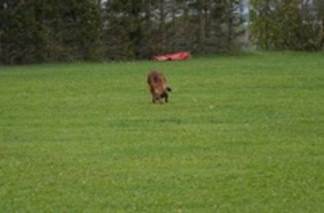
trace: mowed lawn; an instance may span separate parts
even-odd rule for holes
[[[185,62],[168,62],[164,63],[144,61],[139,62],[54,64],[0,67],[0,212],[295,212],[324,212],[324,53],[302,53],[280,52],[276,53],[257,53],[239,56],[217,56],[193,59]],[[173,90],[168,104],[152,105],[146,82],[146,74],[152,68],[164,71]]]

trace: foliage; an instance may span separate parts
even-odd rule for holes
[[[38,63],[56,61],[67,61],[101,59],[108,59],[117,60],[143,58],[147,59],[157,54],[179,51],[189,51],[195,54],[209,54],[239,51],[248,41],[247,25],[243,20],[242,7],[244,0],[111,0],[107,1],[99,0],[70,0],[66,1],[62,0],[0,0],[0,64]],[[261,49],[279,49],[316,51],[322,49],[324,42],[324,3],[320,0],[286,0],[251,0],[252,18],[251,37]]]
[[[78,59],[79,60],[97,58],[97,54],[100,36],[100,15],[97,8],[94,3],[86,0],[81,2],[76,0],[62,1],[51,0],[47,1],[37,0],[31,0],[27,1],[19,0],[2,0],[0,6],[0,18],[1,22],[0,29],[0,62],[8,64],[23,63],[30,63],[50,61],[66,61]]]
[[[95,0],[87,0],[80,2],[76,0],[62,1],[49,0],[45,2],[41,0],[0,0],[0,63],[10,64],[23,63],[31,63],[51,61],[62,61],[81,60],[102,57],[112,59],[143,58],[150,58],[153,54],[184,50],[196,53],[204,53],[227,52],[232,51],[236,39],[240,34],[238,28],[240,24],[238,10],[239,1],[219,0],[215,1],[183,0],[111,0],[107,1]]]
[[[323,45],[323,27],[320,19],[319,12],[315,9],[314,5],[307,1],[293,0],[284,1],[278,0],[255,0],[251,2],[252,4],[252,34],[254,39],[261,48],[268,49],[277,49],[300,50],[310,50],[312,51],[321,49]]]
[[[107,47],[107,56],[110,58],[146,58],[158,53],[186,50],[195,53],[207,53],[226,52],[231,51],[234,46],[234,42],[240,33],[237,29],[240,24],[238,10],[239,1],[228,1],[224,0],[210,1],[203,1],[193,0],[189,1],[183,0],[162,0],[158,1],[146,0],[136,1],[126,0],[122,1],[118,0],[111,0],[106,3],[105,18],[106,24],[104,41]]]

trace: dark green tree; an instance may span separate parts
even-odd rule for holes
[[[322,49],[323,28],[320,23],[319,13],[314,9],[314,5],[311,1],[289,0],[285,1],[277,0],[252,0],[252,6],[253,10],[252,17],[252,29],[253,38],[261,48],[268,49],[308,50],[313,51]]]
[[[116,59],[135,58],[147,58],[155,54],[176,51],[185,50],[201,54],[231,51],[233,46],[239,35],[238,26],[241,25],[238,12],[239,0],[159,0],[155,1],[151,0],[110,0],[106,3],[104,28],[105,33],[104,40],[107,49],[106,54],[109,58]]]
[[[98,58],[101,33],[100,15],[97,6],[93,1],[89,0],[80,1],[74,0],[62,1],[50,0],[46,1],[40,0],[0,0],[0,63],[10,64],[23,63],[35,63],[51,61],[57,61],[82,60]]]
[[[30,63],[36,61],[40,61],[44,59],[42,52],[44,51],[44,47],[46,43],[46,35],[43,33],[41,24],[37,21],[38,12],[35,4],[29,1],[26,2],[22,1],[11,1],[2,1],[0,6],[0,42],[1,46],[0,59],[1,62],[10,64],[17,63]]]
[[[149,58],[155,54],[186,50],[194,53],[205,54],[229,51],[233,50],[240,35],[239,0],[110,0],[106,1],[98,0],[50,0],[46,1],[40,0],[0,0],[0,63],[32,63],[52,61],[63,61],[96,59],[102,56],[108,59],[118,59]]]

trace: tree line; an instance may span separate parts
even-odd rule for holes
[[[106,1],[94,0],[46,0],[1,0],[0,9],[0,62],[6,64],[29,63],[56,61],[89,60],[108,59],[115,60],[139,58],[149,58],[155,54],[184,50],[194,53],[204,54],[230,51],[235,48],[235,42],[240,33],[240,16],[238,12],[239,0],[141,0],[110,0]]]
[[[251,5],[252,11],[251,15],[252,19],[251,30],[253,40],[257,43],[257,45],[263,49],[289,50],[308,51],[318,51],[323,49],[324,39],[324,0],[251,0]]]
[[[101,33],[101,21],[99,11],[93,1],[63,0],[0,0],[0,59],[1,63],[8,64],[33,63],[56,61],[84,60],[93,59],[99,56],[98,47],[100,47]]]
[[[119,60],[143,58],[147,59],[156,54],[185,50],[197,54],[206,54],[237,51],[246,42],[245,38],[247,27],[245,18],[242,14],[243,0],[101,0],[0,0],[0,64],[16,64],[84,60]],[[320,50],[323,45],[323,20],[323,6],[320,0],[315,4],[306,4],[307,0],[251,0],[252,17],[251,30],[253,42],[262,48],[275,49]]]

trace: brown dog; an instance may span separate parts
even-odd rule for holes
[[[164,99],[166,104],[168,101],[168,92],[171,92],[171,89],[167,84],[165,76],[161,73],[157,71],[151,71],[148,75],[147,79],[147,83],[149,84],[150,91],[152,95],[152,102],[155,103],[158,101],[159,103],[163,103],[163,99]]]

